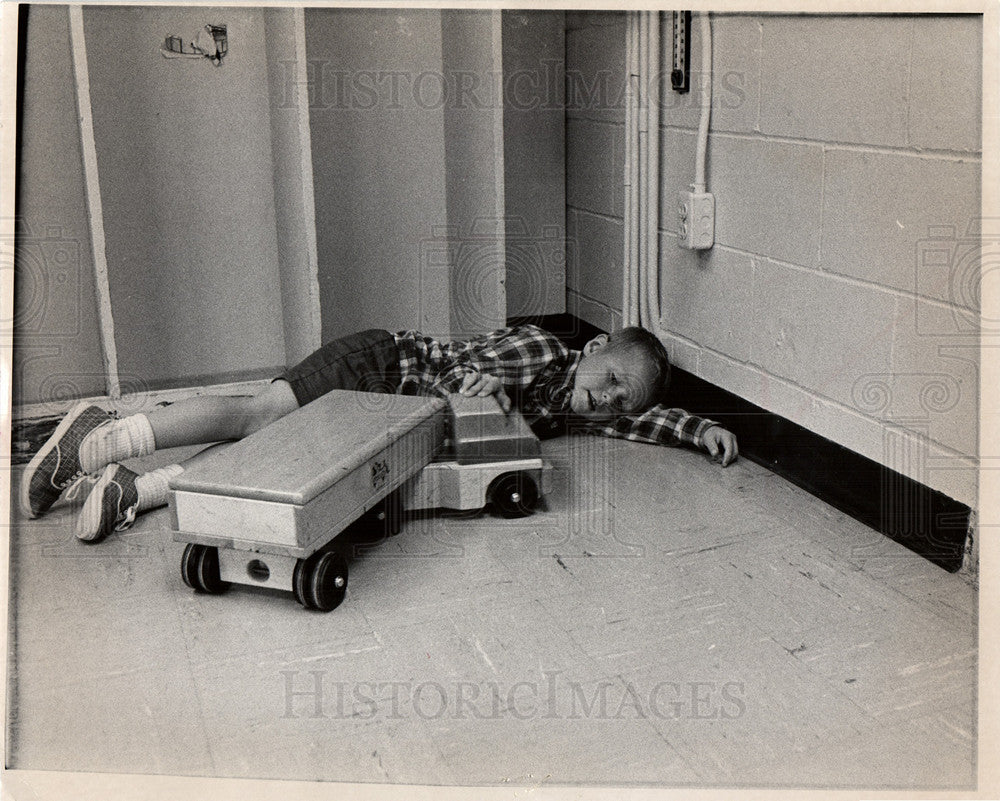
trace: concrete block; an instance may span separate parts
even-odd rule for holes
[[[979,347],[971,337],[957,338],[946,333],[953,314],[951,309],[931,302],[900,297],[892,341],[891,371],[886,384],[887,392],[875,397],[883,405],[878,414],[888,420],[911,420],[931,439],[972,458],[978,457],[979,387]]]
[[[609,332],[620,329],[622,324],[620,302],[614,307],[610,307],[595,301],[574,291],[567,291],[567,310],[572,314],[604,331]]]
[[[982,19],[979,15],[951,16],[919,16],[914,20],[909,99],[909,143],[916,147],[977,151],[981,150],[982,52]]]
[[[614,183],[622,180],[621,169],[616,169],[613,156],[614,125],[610,124],[571,118],[567,120],[566,146],[567,150],[567,201],[570,206],[610,215],[614,212]]]
[[[579,290],[579,257],[580,253],[579,244],[579,237],[577,231],[577,210],[567,206],[566,215],[566,290]]]
[[[804,145],[716,136],[709,143],[708,190],[716,196],[716,242],[725,245],[805,266],[815,266],[820,236],[820,221],[822,174],[822,152],[819,146]]]
[[[890,351],[895,319],[895,297],[889,293],[852,284],[836,278],[761,260],[755,266],[752,315],[755,322],[748,335],[752,338],[752,361],[771,373],[788,379],[817,394],[851,405],[853,386],[860,376],[889,371]]]
[[[661,88],[661,124],[696,129],[699,123],[701,103],[701,63],[702,56],[700,32],[696,14],[692,14],[691,32],[689,36],[690,50],[689,92],[679,93],[672,90],[669,78],[671,67],[671,42],[673,30],[671,14],[664,12],[661,36],[664,45],[662,69],[664,74],[664,82]],[[720,63],[713,58],[713,63]]]
[[[624,177],[625,163],[626,132],[624,122],[620,125],[616,125],[613,134],[613,148],[612,153],[616,178],[613,183],[612,213],[616,217],[624,217],[625,193]]]
[[[661,175],[660,220],[659,226],[662,230],[676,234],[678,221],[677,206],[677,192],[687,190],[694,179],[697,138],[695,133],[665,128],[661,132]]]
[[[660,337],[667,350],[671,364],[699,376],[699,355],[702,349],[683,338],[668,332]],[[661,320],[661,327],[668,328],[669,321]]]
[[[950,161],[901,155],[864,153],[833,150],[826,152],[821,263],[824,269],[975,308],[978,304],[978,291],[967,291],[970,270],[978,274],[978,260],[969,257],[969,228],[980,217],[980,165],[975,162]],[[943,237],[955,239],[953,246],[926,248],[926,242]]]
[[[624,325],[622,312],[620,306],[610,307],[608,311],[609,319],[609,327],[607,330],[612,332],[620,330]]]
[[[575,235],[578,248],[579,274],[578,288],[581,293],[608,306],[620,306],[622,301],[624,248],[623,227],[620,221],[612,220],[580,210],[575,216],[576,222]]]
[[[763,133],[820,140],[901,146],[906,144],[906,93],[911,20],[905,17],[841,16],[763,16],[763,38],[760,127]]]
[[[688,339],[742,361],[750,359],[750,331],[755,323],[752,317],[752,263],[750,257],[717,247],[707,252],[697,252],[680,248],[674,235],[665,233],[661,237],[661,316],[664,327]]]
[[[568,30],[566,34],[566,115],[624,123],[625,113],[625,56],[626,34],[624,18],[613,24]]]
[[[880,456],[880,424],[876,421],[838,405],[825,402],[814,392],[770,374],[751,364],[740,364],[714,354],[704,354],[701,360],[701,374],[703,378],[738,393],[747,400],[869,458],[877,460]]]
[[[822,433],[813,412],[816,399],[815,394],[786,380],[770,374],[756,365],[738,362],[724,355],[710,351],[702,351],[699,360],[699,376],[710,382],[730,391],[768,411],[774,412],[815,432]],[[834,440],[850,448],[852,439],[843,437]]]
[[[925,473],[927,485],[976,510],[979,505],[979,480],[980,468],[978,460],[967,460],[945,451],[932,441],[928,445],[928,465]]]
[[[926,459],[918,462],[911,459],[892,459],[892,467],[963,503],[975,507],[977,500],[978,465],[975,461],[958,456],[916,431],[909,431],[820,396],[786,380],[772,375],[751,364],[740,363],[712,351],[702,350],[699,355],[697,375],[767,410],[780,415],[863,456],[883,464],[891,460],[887,458],[888,443],[894,443],[893,451],[904,454],[907,450],[926,454]]]
[[[744,16],[731,16],[713,19],[713,80],[711,130],[751,133],[758,129],[758,117],[761,87],[759,78],[761,57],[760,42],[763,24],[756,18]]]

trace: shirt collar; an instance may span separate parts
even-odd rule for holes
[[[552,410],[558,412],[566,411],[569,407],[572,390],[574,385],[576,372],[582,357],[582,352],[570,350],[569,355],[569,360],[559,379],[559,383],[550,390],[550,396],[554,402]]]

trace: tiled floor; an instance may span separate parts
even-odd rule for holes
[[[218,597],[196,595],[182,584],[178,565],[183,546],[172,541],[165,512],[148,514],[131,530],[92,547],[75,542],[70,529],[72,509],[58,508],[40,521],[16,521],[12,541],[12,648],[8,764],[17,768],[436,784],[602,784],[970,788],[975,774],[976,593],[973,588],[744,459],[724,471],[699,453],[589,438],[548,441],[544,451],[557,469],[546,509],[519,521],[439,515],[410,521],[400,535],[352,561],[348,600],[331,614],[305,612],[287,594],[240,588]]]

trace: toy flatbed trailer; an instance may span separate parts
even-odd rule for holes
[[[180,564],[183,581],[198,592],[221,593],[232,583],[291,590],[302,606],[327,612],[340,604],[346,591],[348,571],[346,557],[328,547],[345,528],[366,513],[383,517],[387,533],[396,533],[402,511],[433,508],[472,509],[491,503],[502,516],[512,517],[530,514],[546,488],[549,466],[541,461],[537,440],[518,413],[503,414],[494,398],[452,398],[450,403],[435,399],[337,390],[327,394],[240,441],[212,453],[172,480],[169,501],[175,540],[188,543]]]

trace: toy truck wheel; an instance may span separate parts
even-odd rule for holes
[[[327,551],[315,554],[305,560],[301,559],[297,560],[293,573],[293,590],[296,600],[306,608],[326,612],[335,609],[342,601],[346,593],[348,570],[346,559],[339,553]]]
[[[186,546],[182,557],[181,566],[182,579],[187,586],[199,592],[214,594],[219,594],[223,592],[229,587],[229,583],[221,580],[218,550],[214,547],[191,543]]]
[[[525,473],[517,472],[500,475],[491,485],[488,494],[488,498],[494,508],[503,518],[515,518],[529,515],[533,512],[539,496],[537,487],[533,479]]]

